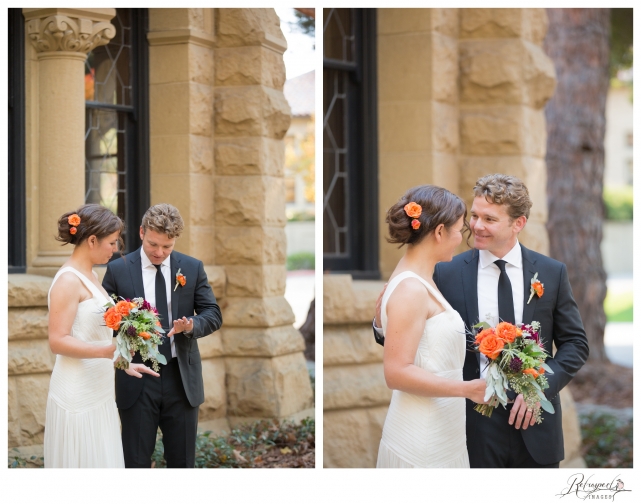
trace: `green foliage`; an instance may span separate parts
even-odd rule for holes
[[[315,214],[308,212],[293,212],[287,216],[288,222],[315,221]]]
[[[308,16],[296,10],[294,12],[297,19],[296,24],[301,32],[312,37],[315,37],[315,19]]]
[[[623,468],[632,468],[633,456],[633,420],[623,421],[609,414],[593,413],[579,416],[583,441],[583,456],[589,468],[606,468],[610,467]]]
[[[287,257],[287,271],[298,270],[311,270],[315,269],[315,256],[313,253],[305,252],[299,252],[291,255]]]
[[[615,77],[620,70],[631,68],[633,63],[633,8],[613,8],[611,11],[611,30],[610,67],[611,77]]]
[[[632,186],[605,186],[603,193],[603,197],[605,208],[606,219],[618,221],[627,221],[633,219],[633,190]]]
[[[262,457],[275,448],[279,448],[281,453],[297,453],[306,451],[315,444],[315,421],[311,418],[305,418],[298,424],[273,420],[263,420],[233,429],[229,435],[216,437],[209,431],[198,433],[196,441],[196,468],[243,467],[262,467]],[[159,432],[152,460],[155,468],[166,468],[161,434]]]
[[[33,455],[28,458],[26,458],[18,454],[9,459],[8,468],[44,468],[44,458]],[[17,452],[16,448],[13,450]]]
[[[633,322],[633,291],[629,291],[614,293],[608,291],[604,304],[604,308],[608,322]]]

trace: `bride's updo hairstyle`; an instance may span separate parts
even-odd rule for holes
[[[463,215],[465,224],[467,213],[466,206],[460,198],[444,188],[431,185],[421,185],[409,189],[387,212],[386,219],[389,229],[389,238],[386,238],[388,242],[402,245],[417,244],[442,224],[449,230]],[[412,202],[421,206],[421,211],[419,217],[411,217],[404,207]]]
[[[67,212],[60,217],[58,221],[58,235],[55,239],[65,244],[78,245],[91,236],[94,235],[100,240],[116,232],[122,233],[124,229],[124,222],[110,210],[98,204],[86,204],[75,210]],[[119,235],[119,250],[123,249],[122,237]]]

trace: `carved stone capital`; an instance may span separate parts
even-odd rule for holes
[[[96,15],[81,15],[85,12],[66,12],[62,9],[48,10],[43,9],[38,13],[30,9],[30,13],[25,13],[27,33],[38,53],[63,52],[72,52],[86,54],[96,47],[107,44],[116,35],[116,28],[108,21],[114,16]]]

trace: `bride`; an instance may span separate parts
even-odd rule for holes
[[[75,246],[72,255],[55,275],[48,294],[49,314],[48,343],[56,358],[51,378],[47,402],[44,441],[44,453],[45,467],[124,467],[119,418],[115,402],[113,357],[116,346],[112,343],[112,330],[106,327],[102,316],[104,305],[111,301],[92,269],[94,264],[106,264],[118,248],[124,223],[109,210],[99,205],[89,204],[61,216],[58,222],[58,241]],[[143,373],[160,376],[143,364],[131,364],[126,373],[141,378]]]
[[[465,397],[482,404],[485,393],[485,380],[463,381],[462,372],[466,349],[464,323],[459,315],[442,296],[432,278],[436,263],[451,260],[466,228],[466,207],[459,197],[440,187],[424,185],[411,188],[387,213],[386,223],[389,227],[389,242],[407,246],[405,253],[394,270],[382,298],[381,317],[385,337],[384,354],[384,372],[387,385],[394,390],[384,426],[378,454],[377,467],[469,467],[465,428]]]

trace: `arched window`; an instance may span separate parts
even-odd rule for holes
[[[85,132],[85,202],[100,204],[110,209],[126,222],[125,244],[127,253],[140,246],[138,231],[142,217],[150,203],[149,188],[148,76],[147,9],[117,9],[116,17],[111,21],[116,29],[116,35],[107,45],[97,47],[88,54],[85,66],[86,127]]]

